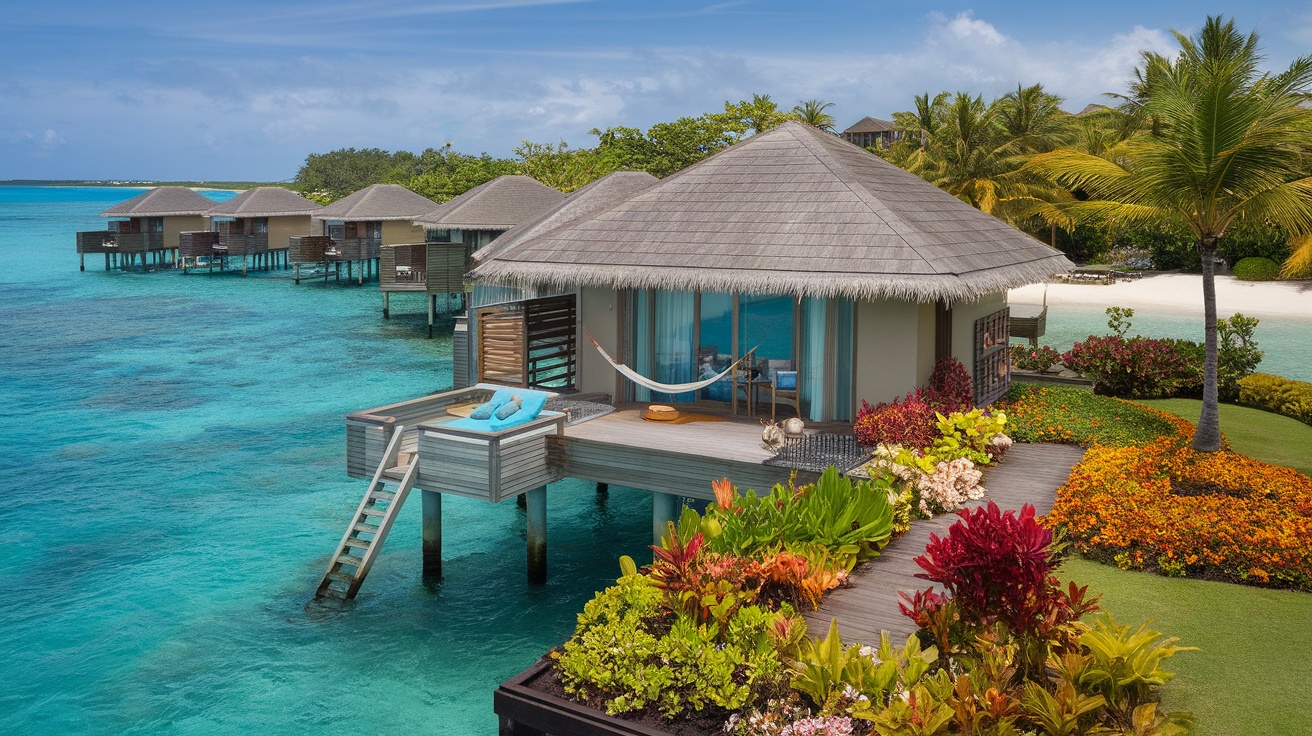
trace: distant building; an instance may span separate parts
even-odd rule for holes
[[[863,148],[875,147],[880,148],[888,148],[895,142],[903,137],[902,132],[895,130],[892,122],[878,119],[867,116],[842,132],[841,137],[854,144]]]

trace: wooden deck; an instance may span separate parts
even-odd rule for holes
[[[648,404],[622,403],[614,413],[566,427],[564,437],[547,440],[557,444],[554,455],[563,476],[708,500],[714,499],[710,482],[726,476],[741,488],[763,491],[788,480],[791,470],[761,464],[772,455],[761,446],[761,426],[757,417],[729,416],[723,406],[707,403],[678,404],[679,411],[725,415],[725,421],[672,424],[642,420],[642,411]],[[808,431],[850,431],[850,425],[809,423]],[[799,481],[811,480],[815,474],[799,473]]]
[[[914,576],[921,571],[913,558],[923,554],[931,533],[943,536],[958,516],[944,515],[931,520],[913,522],[911,531],[887,545],[881,556],[859,568],[851,578],[852,587],[837,590],[826,598],[820,609],[806,614],[808,628],[812,635],[823,635],[832,619],[837,618],[840,633],[845,643],[878,644],[881,631],[888,631],[895,646],[901,645],[915,630],[915,625],[898,611],[898,591],[912,592],[930,587],[930,582]],[[982,483],[988,490],[988,498],[968,506],[982,506],[991,500],[1004,509],[1018,509],[1025,503],[1033,504],[1041,515],[1051,510],[1057,488],[1066,481],[1073,466],[1082,458],[1084,451],[1078,447],[1048,444],[1018,444],[1013,446],[1001,463],[986,470]]]

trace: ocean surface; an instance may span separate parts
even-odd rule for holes
[[[566,480],[548,491],[549,583],[535,588],[525,582],[524,514],[512,502],[495,505],[449,497],[444,504],[445,581],[429,587],[421,581],[419,503],[407,505],[354,606],[338,613],[306,606],[366,484],[344,475],[344,414],[445,389],[451,384],[450,322],[427,340],[423,296],[393,298],[393,320],[383,321],[377,284],[293,283],[281,272],[258,274],[105,273],[98,255],[79,273],[73,233],[104,228],[98,213],[140,189],[0,187],[0,534],[6,543],[0,583],[0,734],[293,734],[320,733],[495,734],[491,691],[569,635],[582,603],[617,576],[619,554],[642,555],[650,535],[650,504],[646,494],[614,487],[603,501],[589,484]]]

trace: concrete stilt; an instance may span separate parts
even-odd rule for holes
[[[294,283],[299,285],[300,281],[300,264],[301,263],[297,262],[294,267]]]
[[[423,564],[422,577],[425,582],[442,580],[442,537],[441,494],[434,491],[422,490],[422,548]]]
[[[428,306],[428,337],[433,338],[435,320],[436,306],[436,295],[431,293],[427,294]]]
[[[608,484],[604,483],[596,483],[596,492],[600,495],[608,495]]]
[[[547,562],[546,485],[530,490],[525,494],[527,510],[526,518],[527,534],[527,573],[529,584],[541,584],[546,582]]]
[[[654,545],[660,545],[662,536],[666,533],[669,522],[677,522],[679,510],[678,497],[673,495],[659,492],[652,492],[652,537]]]
[[[390,292],[382,292],[383,306],[383,319],[390,319]]]

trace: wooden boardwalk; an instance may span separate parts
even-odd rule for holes
[[[837,618],[840,633],[845,643],[878,644],[881,631],[888,631],[896,647],[915,631],[915,625],[898,611],[898,591],[913,592],[930,586],[930,582],[914,576],[921,571],[914,558],[923,554],[931,533],[943,536],[959,517],[951,513],[927,521],[915,521],[908,533],[890,543],[879,557],[856,570],[850,579],[852,586],[836,590],[826,598],[820,609],[805,614],[811,636],[823,636],[833,618]],[[1003,509],[1019,509],[1025,502],[1034,505],[1039,514],[1046,514],[1052,507],[1056,489],[1066,482],[1072,468],[1083,456],[1083,448],[1065,445],[1016,443],[1000,463],[986,470],[982,483],[989,490],[987,499],[967,505],[972,507],[985,505],[991,500]]]

